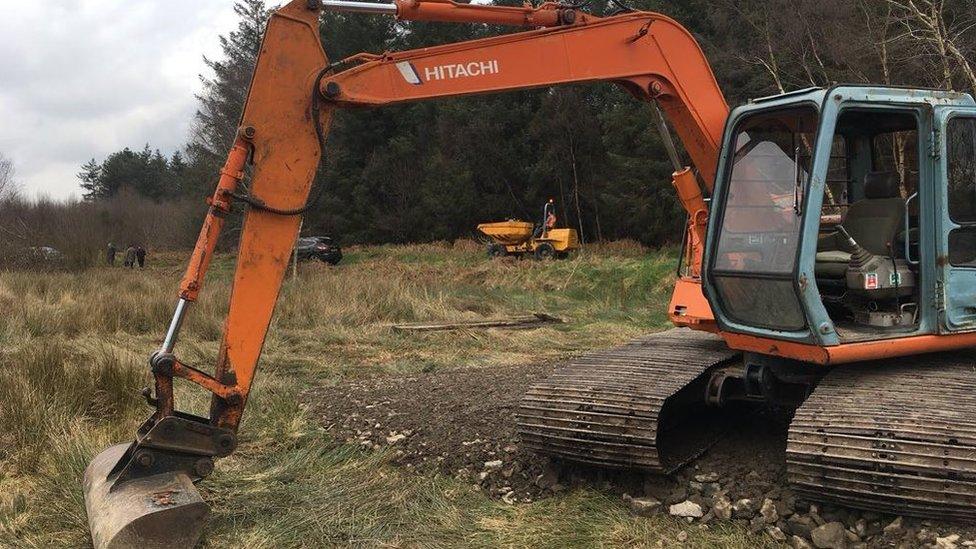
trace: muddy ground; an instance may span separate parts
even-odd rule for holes
[[[762,410],[741,414],[734,426],[703,455],[671,477],[604,471],[556,463],[521,448],[516,434],[514,416],[521,395],[533,383],[551,374],[556,364],[535,364],[519,366],[466,369],[362,380],[316,389],[305,395],[325,428],[339,439],[372,450],[388,449],[397,465],[426,474],[442,474],[461,479],[509,503],[531,502],[582,484],[620,496],[637,513],[669,512],[670,505],[687,501],[699,504],[705,515],[695,520],[705,523],[724,519],[720,506],[733,503],[732,519],[795,547],[817,546],[817,541],[847,547],[953,547],[976,546],[976,527],[955,523],[943,523],[875,514],[805,502],[794,497],[786,483],[785,449],[789,417],[785,412]],[[832,541],[810,535],[821,525],[840,522],[846,526]]]

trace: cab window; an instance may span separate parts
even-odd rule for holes
[[[962,227],[950,231],[948,243],[949,261],[953,266],[976,267],[976,118],[953,118],[948,122],[946,136],[947,158],[948,211],[951,220]]]
[[[747,325],[780,330],[801,330],[807,325],[792,281],[798,250],[804,200],[803,193],[808,177],[818,122],[818,112],[810,106],[753,114],[743,119],[737,124],[732,137],[734,148],[722,205],[722,220],[714,255],[712,277],[724,310],[733,320]]]

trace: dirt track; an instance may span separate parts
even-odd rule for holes
[[[514,414],[522,393],[531,383],[552,373],[553,365],[530,365],[514,367],[487,368],[431,373],[402,377],[387,377],[316,389],[312,396],[325,427],[342,439],[371,449],[391,446],[395,463],[425,472],[434,472],[469,479],[496,493],[507,486],[521,499],[539,497],[545,492],[533,481],[543,470],[547,460],[519,449],[515,433]],[[503,465],[482,480],[478,478],[486,462],[502,461]]]
[[[941,524],[906,519],[902,527],[885,532],[881,530],[895,518],[806,503],[793,498],[785,479],[785,444],[789,418],[786,414],[769,411],[743,413],[733,428],[704,455],[670,478],[604,471],[555,464],[520,448],[515,431],[514,414],[521,395],[529,385],[553,372],[554,364],[537,364],[513,367],[481,368],[372,379],[319,388],[306,395],[325,427],[338,438],[370,450],[389,449],[396,464],[428,474],[437,473],[462,479],[510,503],[545,498],[574,485],[585,484],[618,494],[650,497],[663,503],[662,507],[688,500],[698,503],[707,511],[703,521],[713,520],[713,498],[723,495],[732,502],[749,498],[754,505],[733,517],[758,532],[777,525],[790,539],[795,533],[809,541],[809,528],[828,522],[841,522],[849,528],[851,547],[921,547],[935,542],[935,537],[961,533],[958,543],[976,538],[976,529],[958,524]],[[763,522],[758,509],[767,497],[777,506],[779,519]]]
[[[539,475],[554,472],[547,459],[520,449],[515,431],[514,413],[523,392],[532,383],[549,375],[554,365],[537,364],[503,368],[484,368],[396,377],[385,377],[318,389],[311,395],[325,427],[342,439],[368,449],[391,448],[395,463],[418,470],[465,478],[498,495],[513,491],[518,500],[537,499],[553,493],[553,478],[538,479]],[[598,481],[622,493],[641,494],[645,492],[662,500],[673,499],[681,493],[680,487],[699,471],[720,472],[721,476],[746,488],[742,497],[757,497],[782,480],[787,420],[781,417],[761,414],[743,417],[743,423],[691,466],[671,479],[559,466],[555,492],[568,484]],[[484,464],[499,460],[504,464],[496,470]],[[487,469],[490,473],[482,479],[480,474]]]

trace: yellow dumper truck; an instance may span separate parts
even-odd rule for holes
[[[543,222],[536,228],[531,222],[516,220],[478,224],[477,229],[493,240],[488,246],[488,255],[493,258],[512,255],[520,257],[530,253],[537,259],[566,258],[570,252],[579,248],[578,233],[572,228],[553,228],[555,218],[553,214],[554,205],[551,200],[544,208]],[[549,223],[551,214],[553,223]]]

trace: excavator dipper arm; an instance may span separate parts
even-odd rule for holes
[[[236,433],[300,223],[300,212],[306,202],[321,152],[320,140],[332,109],[314,103],[316,82],[328,61],[319,41],[318,10],[309,10],[304,0],[283,7],[270,18],[255,69],[237,137],[220,174],[216,190],[208,201],[210,206],[180,288],[179,302],[162,346],[149,361],[155,378],[155,413],[139,428],[134,442],[111,447],[96,456],[84,474],[85,502],[95,548],[121,548],[192,547],[198,542],[209,511],[192,484],[212,473],[214,458],[230,454],[236,446]],[[249,203],[240,240],[228,315],[214,376],[180,362],[173,354],[183,320],[199,294],[225,220],[235,201]],[[173,377],[181,377],[214,393],[211,417],[203,418],[174,411]],[[250,185],[243,186],[248,168]]]
[[[307,200],[335,107],[371,107],[404,102],[582,82],[607,81],[617,83],[641,100],[657,101],[679,136],[710,191],[727,107],[700,48],[684,28],[660,14],[633,12],[601,19],[558,4],[516,7],[469,5],[440,0],[400,0],[390,6],[341,1],[295,0],[270,16],[237,135],[209,202],[209,209],[180,287],[179,301],[162,346],[149,360],[155,380],[155,395],[145,395],[156,411],[138,430],[135,441],[111,447],[95,457],[85,474],[85,500],[95,547],[181,547],[194,545],[209,511],[191,484],[211,474],[215,458],[229,455],[236,448],[236,436]],[[319,13],[322,7],[396,14],[397,18],[507,24],[536,30],[431,48],[378,55],[361,55],[330,65],[319,40]],[[198,297],[225,219],[235,204],[247,206],[223,338],[213,375],[181,362],[174,353],[183,320]],[[213,394],[208,418],[178,412],[174,396],[174,377],[197,385]],[[686,169],[675,177],[682,202],[692,215],[705,209],[695,177]]]

